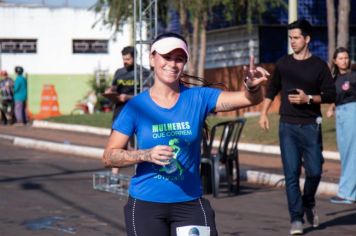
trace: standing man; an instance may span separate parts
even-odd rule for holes
[[[135,56],[135,48],[131,46],[128,46],[123,48],[121,52],[124,66],[125,67],[117,69],[114,75],[114,79],[113,79],[111,87],[105,93],[115,93],[115,101],[112,121],[114,122],[116,118],[119,114],[122,109],[129,99],[130,99],[134,96],[135,84],[135,76],[134,71],[135,59],[134,54]],[[144,83],[143,85],[146,89],[152,85],[150,82],[149,77],[150,73],[147,69],[143,69],[143,73]],[[118,173],[120,169],[116,168],[112,168],[112,173]],[[130,145],[134,147],[134,139],[130,138]],[[138,69],[136,78],[140,78],[140,72]],[[137,86],[138,90],[140,87],[139,80],[137,80]]]
[[[311,35],[312,27],[308,21],[304,20],[298,20],[288,25],[288,32],[291,44],[293,50],[293,54],[285,56],[278,60],[274,74],[270,82],[263,105],[259,122],[262,129],[269,130],[269,122],[267,113],[276,95],[280,92],[281,100],[280,113],[279,134],[281,154],[284,172],[288,206],[291,222],[290,235],[303,234],[304,212],[308,222],[314,227],[319,226],[319,220],[315,208],[315,195],[321,178],[323,159],[322,153],[321,118],[320,103],[334,103],[336,95],[335,88],[330,71],[326,63],[319,58],[311,54],[308,47],[311,39]],[[303,195],[299,186],[299,181],[302,165],[305,169],[305,181]]]
[[[16,77],[14,85],[14,92],[15,110],[16,124],[14,125],[18,125],[21,126],[26,124],[27,122],[26,111],[27,91],[27,81],[25,77],[23,76],[24,68],[20,66],[16,66],[15,69]]]
[[[119,69],[115,71],[113,82],[112,80],[112,85],[106,92],[111,92],[117,93],[116,98],[116,102],[114,106],[113,121],[114,121],[127,101],[134,96],[135,83],[134,78],[135,80],[134,68],[135,60],[134,56],[135,52],[135,48],[131,46],[127,46],[121,51],[124,67]],[[150,73],[148,70],[144,69],[143,72],[144,84],[145,86]],[[137,70],[137,78],[139,78],[139,72],[141,71]],[[140,87],[139,82],[140,81],[136,81],[138,82],[137,87],[138,89]]]

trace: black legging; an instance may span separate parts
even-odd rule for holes
[[[182,226],[196,225],[203,226],[210,226],[210,235],[214,236],[218,235],[215,223],[215,214],[207,199],[201,198],[192,201],[175,203],[159,203],[143,201],[129,197],[128,201],[124,209],[126,225],[126,231],[128,236],[149,236],[153,235],[166,236],[176,236],[176,228]]]

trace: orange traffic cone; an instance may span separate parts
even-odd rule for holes
[[[43,119],[49,117],[60,116],[58,98],[55,88],[55,86],[51,84],[44,84],[43,87],[42,91],[40,109],[40,113],[32,116],[36,119]]]

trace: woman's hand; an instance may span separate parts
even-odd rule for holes
[[[333,117],[335,112],[335,105],[333,104],[331,104],[328,108],[326,112],[326,117],[329,118]]]
[[[171,147],[164,145],[158,145],[149,150],[145,150],[147,151],[147,155],[143,155],[145,156],[140,160],[150,162],[155,164],[163,166],[168,164],[170,159],[173,158],[174,152],[173,154],[173,150]]]
[[[172,158],[174,154],[172,148],[166,145],[159,145],[154,147],[150,149],[142,150],[126,150],[126,147],[129,140],[129,136],[114,130],[111,134],[108,142],[104,151],[102,159],[104,166],[108,168],[115,167],[122,167],[137,164],[144,161],[153,163],[159,165],[163,166],[168,164],[170,159]]]
[[[250,56],[250,60],[249,67],[245,66],[244,67],[243,73],[244,79],[245,84],[248,90],[252,90],[256,89],[257,90],[266,80],[267,82],[267,77],[270,75],[268,71],[261,67],[257,67],[255,68],[254,60],[254,56]]]
[[[234,91],[236,92],[224,91],[222,92],[219,97],[216,105],[215,112],[231,111],[240,108],[242,108],[258,104],[263,100],[263,90],[259,87],[267,80],[267,76],[271,75],[267,71],[261,67],[254,68],[254,59],[251,55],[249,68],[244,67],[243,71],[244,81],[247,91]]]

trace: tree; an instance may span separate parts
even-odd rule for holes
[[[343,1],[339,1],[338,12],[338,28],[337,43],[337,47],[341,47],[341,46],[346,48],[348,47],[349,33],[349,24],[350,4],[350,0],[341,0]]]
[[[188,62],[188,74],[194,75],[196,71],[198,63],[199,36],[199,24],[200,8],[202,4],[201,0],[178,0],[174,1],[172,6],[179,10],[180,16],[180,23],[182,31],[182,35],[186,38],[189,48],[190,59]],[[190,30],[190,26],[193,26],[193,30],[191,34]]]
[[[209,20],[209,14],[215,6],[223,6],[226,10],[223,15],[228,21],[240,13],[245,13],[247,20],[248,29],[252,30],[252,25],[253,19],[260,20],[262,14],[268,9],[272,7],[282,6],[286,5],[283,0],[237,0],[233,1],[229,0],[176,0],[172,1],[166,0],[160,0],[159,7],[159,11],[158,15],[161,20],[168,19],[167,9],[172,5],[180,14],[180,22],[183,34],[187,40],[190,47],[190,56],[191,60],[188,63],[188,73],[192,75],[198,74],[199,77],[203,77],[206,53],[206,31]],[[120,31],[123,24],[133,15],[133,1],[125,0],[99,0],[94,7],[95,12],[101,13],[100,21],[104,24],[115,28],[116,31]],[[143,5],[146,6],[149,4],[150,0],[142,0]],[[193,32],[189,31],[191,26],[193,26]]]
[[[98,0],[95,5],[90,9],[93,10],[100,15],[99,19],[94,23],[94,26],[99,23],[104,25],[108,25],[109,27],[114,29],[114,32],[122,32],[123,26],[125,24],[131,24],[133,34],[133,25],[138,22],[133,22],[134,8],[134,2],[136,1],[137,6],[136,7],[137,9],[139,4],[137,0]],[[164,22],[167,21],[167,17],[168,15],[167,10],[169,1],[165,0],[161,0],[158,6],[158,17],[160,18],[160,22]],[[152,7],[151,0],[142,0],[142,9],[148,10],[148,6]],[[147,18],[150,13],[149,10],[144,13],[148,14],[142,18]],[[136,13],[138,17],[138,12],[136,12]]]
[[[336,36],[335,24],[336,20],[335,19],[335,4],[334,0],[327,0],[326,4],[327,10],[328,35],[328,61],[330,66],[332,62],[332,57],[336,47],[343,47],[348,48],[349,32],[349,24],[350,4],[350,0],[346,0],[338,1],[338,10],[337,17],[338,21],[337,28],[337,34]]]
[[[185,34],[185,37],[188,38],[191,43],[191,48],[190,52],[191,56],[191,59],[188,65],[188,73],[192,75],[196,74],[200,77],[204,77],[204,70],[206,50],[206,30],[208,19],[208,12],[215,6],[221,2],[221,0],[179,0],[179,6],[180,12],[187,12],[183,13],[183,17],[188,14],[191,17],[186,17],[181,23],[182,30]],[[189,26],[192,25],[193,29],[192,34],[189,33]]]
[[[209,16],[213,8],[217,6],[225,7],[224,18],[229,21],[235,17],[239,18],[241,15],[245,14],[247,21],[247,26],[249,31],[252,31],[253,20],[260,21],[262,14],[271,8],[282,6],[287,7],[283,0],[237,0],[233,1],[229,0],[179,0],[179,10],[183,16],[181,23],[185,37],[188,37],[192,43],[191,59],[192,58],[188,66],[188,73],[193,75],[197,73],[199,77],[204,77],[204,69],[206,53],[206,30],[209,20]],[[189,29],[186,28],[193,24],[193,31],[192,35],[189,35]],[[185,12],[188,12],[191,18],[187,17]],[[199,59],[198,56],[198,51],[199,53]]]
[[[327,14],[327,18],[328,38],[328,63],[330,67],[332,64],[332,56],[335,50],[336,40],[336,35],[335,24],[336,20],[335,19],[335,15],[334,0],[327,0],[326,2]]]
[[[123,25],[129,18],[133,16],[133,1],[121,0],[98,0],[94,6],[92,8],[94,11],[101,14],[101,16],[97,22],[96,23],[102,23],[105,25],[109,25],[110,27],[114,27],[115,31],[121,31]]]

